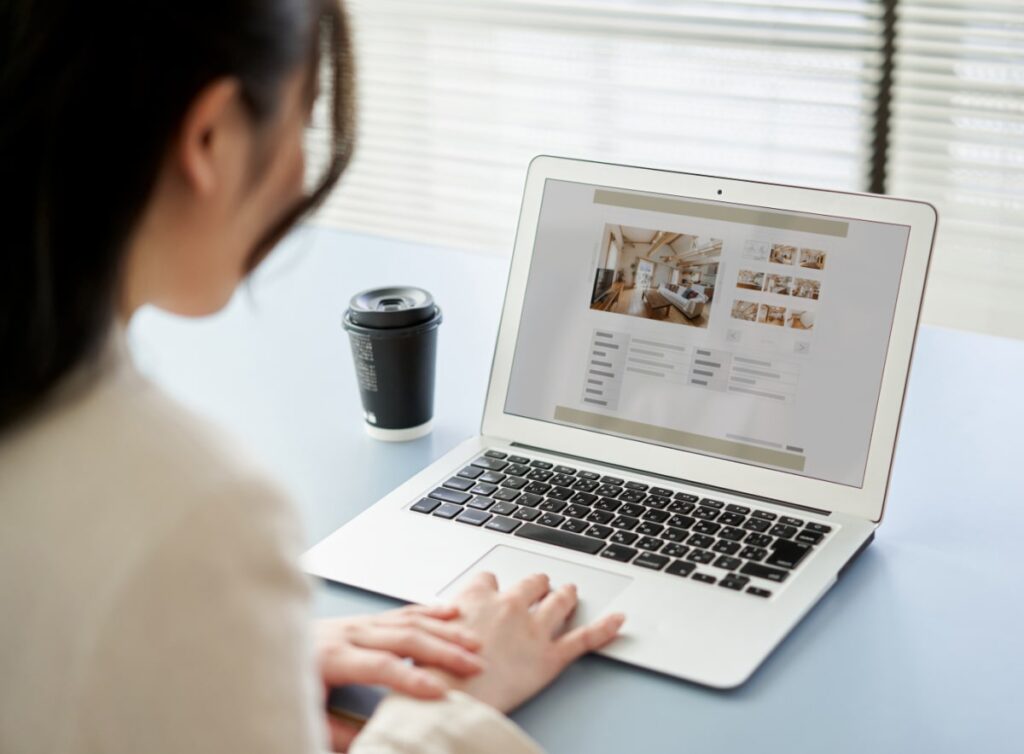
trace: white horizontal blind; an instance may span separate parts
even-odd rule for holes
[[[931,200],[940,210],[940,226],[924,316],[932,322],[1024,337],[1024,0],[900,0],[898,14],[888,178],[888,192]]]
[[[359,71],[359,139],[354,163],[316,221],[426,243],[509,254],[527,165],[532,156],[542,153],[856,190],[868,186],[874,112],[881,63],[882,13],[880,0],[704,0],[346,0],[353,24]]]

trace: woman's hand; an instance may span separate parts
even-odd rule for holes
[[[320,673],[326,688],[351,684],[381,685],[411,696],[427,699],[443,697],[449,686],[425,668],[432,668],[444,673],[446,678],[464,679],[482,671],[483,663],[477,652],[481,643],[474,630],[452,621],[461,614],[456,606],[411,606],[375,615],[316,621],[314,633]],[[358,729],[328,714],[333,749],[345,751]],[[405,662],[406,658],[413,660],[416,665]]]
[[[507,713],[547,685],[572,662],[587,652],[601,648],[614,639],[625,619],[621,613],[606,616],[592,623],[558,635],[578,603],[574,585],[564,585],[551,591],[548,577],[540,574],[525,579],[504,592],[499,592],[496,578],[491,573],[479,573],[453,601],[462,613],[455,622],[474,630],[482,643],[481,654],[487,665],[482,672],[469,676],[459,676],[440,669],[432,671],[452,688],[460,690]]]

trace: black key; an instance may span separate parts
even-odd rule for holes
[[[827,533],[831,531],[831,527],[826,525],[814,522],[807,522],[805,529],[811,531],[821,533]]]
[[[573,494],[572,490],[565,487],[556,487],[547,493],[547,497],[564,501],[569,499]]]
[[[493,496],[495,500],[503,501],[507,502],[515,499],[520,496],[520,492],[513,489],[502,488],[495,492]]]
[[[600,475],[592,471],[581,470],[577,474],[577,476],[583,479],[588,480],[598,480],[600,477]]]
[[[551,489],[551,485],[546,483],[534,481],[530,483],[524,488],[526,492],[541,495],[545,494]]]
[[[605,483],[600,485],[595,491],[596,494],[609,497],[616,497],[624,491],[621,487]]]
[[[691,551],[687,557],[687,560],[698,563],[705,564],[711,563],[714,559],[714,555],[706,550],[695,549]]]
[[[520,526],[520,522],[503,516],[497,516],[485,524],[485,528],[505,533],[510,533]]]
[[[525,507],[521,507],[514,513],[514,518],[525,521],[532,521],[542,514],[537,508]]]
[[[607,524],[616,516],[612,513],[601,510],[592,510],[586,518],[586,520],[592,522],[600,524]]]
[[[662,497],[671,497],[673,493],[670,489],[655,486],[649,489],[649,494],[652,495]]]
[[[451,490],[460,490],[464,492],[473,486],[473,479],[468,479],[462,476],[455,476],[444,482],[444,487],[448,488]]]
[[[644,513],[646,509],[642,506],[635,504],[626,504],[620,509],[620,513],[623,515],[638,517]]]
[[[767,554],[767,550],[757,547],[747,546],[739,553],[739,557],[754,561],[761,561]]]
[[[686,562],[681,560],[676,560],[664,571],[669,574],[685,577],[689,575],[696,567],[693,563]]]
[[[786,525],[798,527],[802,526],[804,524],[803,520],[786,516],[780,517],[780,523]]]
[[[739,543],[721,539],[717,541],[712,549],[715,552],[727,555],[733,555],[740,550],[741,546]]]
[[[485,452],[485,456],[496,459],[502,460],[507,458],[507,454],[503,452],[496,450],[489,450]]]
[[[473,461],[472,465],[484,469],[496,471],[500,471],[509,465],[507,461],[497,459],[493,459],[485,457],[481,457]]]
[[[672,542],[681,542],[688,536],[688,532],[681,529],[669,527],[661,535],[663,538]]]
[[[487,510],[494,504],[494,500],[485,496],[477,496],[468,502],[468,507],[481,510]]]
[[[524,493],[517,500],[518,504],[535,507],[544,499],[541,496],[533,493]]]
[[[689,545],[701,548],[707,548],[712,546],[714,542],[714,538],[706,535],[694,534],[685,542]]]
[[[563,511],[564,515],[576,518],[583,518],[590,513],[590,509],[582,505],[575,504],[571,505]]]
[[[623,479],[617,477],[606,475],[601,478],[601,481],[605,483],[619,486],[623,485],[624,481]]]
[[[548,481],[557,486],[566,487],[571,485],[576,481],[573,476],[564,474],[557,474]]]
[[[684,529],[690,528],[696,521],[694,518],[680,514],[676,514],[669,519],[667,523],[669,526]]]
[[[816,544],[820,542],[823,537],[823,535],[819,533],[803,530],[796,535],[796,540],[803,543]]]
[[[615,544],[610,544],[601,553],[601,557],[614,560],[621,562],[627,562],[633,558],[637,552],[635,549],[621,545]]]
[[[527,523],[518,528],[514,535],[590,554],[596,554],[604,545],[604,541],[590,538],[559,529],[553,529],[530,523]]]
[[[447,519],[451,519],[462,512],[465,509],[461,506],[448,502],[444,502],[433,513],[432,515]]]
[[[700,519],[712,521],[718,517],[719,511],[712,508],[704,507],[702,506],[693,511],[693,516]]]
[[[718,521],[724,525],[735,527],[742,525],[746,519],[743,515],[736,513],[726,512],[719,517]]]
[[[557,465],[554,467],[554,471],[561,474],[572,475],[576,474],[576,468],[570,467],[563,465]]]
[[[654,537],[649,536],[645,536],[636,542],[636,547],[648,551],[654,552],[660,549],[662,545],[662,541]]]
[[[618,530],[611,536],[610,541],[619,544],[626,545],[630,545],[635,541],[636,541],[639,535],[626,530]]]
[[[750,508],[743,506],[735,504],[727,504],[725,511],[745,515],[750,514]]]
[[[726,527],[719,532],[719,537],[729,540],[738,542],[741,541],[746,534],[742,529],[731,527]]]
[[[593,524],[585,532],[588,536],[602,539],[606,539],[615,531],[609,527],[598,524]]]
[[[666,556],[677,558],[683,557],[690,549],[686,546],[678,543],[670,542],[662,549],[661,553]]]
[[[464,492],[457,491],[444,488],[435,488],[428,496],[445,502],[463,504],[470,499],[472,496]]]
[[[557,513],[567,507],[567,503],[559,500],[547,499],[537,507],[541,510],[549,512]]]
[[[496,515],[506,516],[513,513],[517,510],[517,506],[511,503],[505,502],[498,502],[489,510]]]
[[[797,531],[796,527],[779,523],[772,527],[769,533],[773,536],[785,538],[791,538]]]
[[[652,495],[649,494],[645,502],[649,507],[661,510],[670,504],[671,500],[667,497]]]
[[[736,558],[730,557],[726,555],[721,555],[718,559],[714,561],[713,565],[726,570],[732,571],[741,566],[742,565],[742,561]]]
[[[745,585],[749,582],[749,578],[743,576],[739,576],[735,574],[728,574],[719,582],[719,586],[738,591],[742,590]]]
[[[704,520],[697,523],[692,529],[692,531],[703,534],[716,534],[721,527],[720,524]]]
[[[758,547],[766,547],[771,543],[772,539],[769,535],[754,533],[750,533],[744,541],[746,544]]]
[[[768,567],[758,563],[746,562],[740,570],[740,573],[777,582],[782,582],[788,577],[789,572],[784,570]]]
[[[678,501],[674,501],[668,506],[667,510],[672,513],[689,514],[695,509],[695,505],[693,503]]]
[[[689,493],[681,492],[676,492],[673,496],[675,500],[681,501],[685,502],[696,503],[699,498],[698,496]]]
[[[577,480],[573,485],[573,489],[574,489],[589,493],[594,491],[599,485],[599,483],[595,481],[583,480]]]
[[[470,479],[475,479],[483,473],[483,469],[471,466],[467,466],[458,472],[458,475]]]
[[[471,510],[467,509],[455,519],[459,522],[475,526],[480,526],[492,518],[492,514],[479,510]]]
[[[566,520],[565,517],[554,513],[544,513],[537,521],[539,524],[552,527],[558,527]]]
[[[631,530],[635,528],[640,522],[638,518],[627,516],[622,516],[620,515],[614,519],[611,523],[612,526],[620,529]]]
[[[633,561],[633,565],[654,570],[660,570],[669,562],[669,558],[649,552],[643,552]]]
[[[535,460],[530,462],[530,466],[536,468],[544,470],[551,469],[552,467],[552,463],[540,460]]]
[[[506,474],[523,477],[529,472],[529,466],[517,463],[513,463],[504,470]]]
[[[575,533],[583,533],[590,525],[579,519],[572,518],[568,518],[562,526],[562,529]]]
[[[505,480],[507,475],[503,473],[492,471],[487,471],[480,475],[477,481],[479,482],[496,484]]]
[[[796,567],[813,548],[810,544],[786,540],[776,540],[771,549],[771,553],[765,561],[767,565],[776,566],[791,569]]]
[[[474,494],[488,496],[495,492],[498,488],[495,484],[478,483],[469,491]]]
[[[777,518],[777,514],[765,511],[759,510],[755,510],[752,514],[752,516],[758,518],[769,521],[773,521]]]
[[[693,574],[692,580],[697,581],[703,583],[712,584],[716,584],[716,578],[712,576],[702,573],[698,572]]]
[[[522,477],[515,476],[513,477],[509,477],[501,483],[502,487],[519,490],[523,488],[527,484],[527,480]]]
[[[607,511],[614,511],[621,507],[621,503],[610,498],[604,497],[606,498],[601,498],[592,505],[596,509]]]
[[[723,508],[725,504],[721,501],[705,498],[699,503],[703,506],[718,509]]]
[[[423,498],[411,507],[411,510],[423,513],[431,513],[436,507],[440,505],[439,501],[428,498]]]
[[[671,516],[668,512],[656,510],[657,509],[648,509],[642,516],[643,519],[657,523],[663,523]]]
[[[638,534],[650,536],[656,536],[660,534],[665,527],[662,525],[647,521],[643,521],[636,529]]]
[[[641,483],[633,481],[627,481],[624,486],[629,490],[644,492],[648,491],[648,485]]]
[[[577,492],[570,500],[571,502],[586,505],[590,505],[598,499],[596,495],[584,492]]]
[[[553,476],[553,472],[541,469],[532,469],[525,477],[534,481],[547,482]]]
[[[620,494],[618,499],[624,502],[633,503],[640,503],[645,499],[646,495],[645,493],[633,490],[627,489]]]
[[[508,460],[516,464],[528,464],[531,460],[523,456],[515,455],[511,455]]]
[[[760,597],[766,598],[771,596],[771,591],[756,587],[751,586],[746,589],[747,593]]]
[[[761,519],[753,518],[748,518],[748,520],[744,523],[742,528],[750,531],[763,532],[770,528],[770,522]]]

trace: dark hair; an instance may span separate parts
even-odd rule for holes
[[[0,160],[4,200],[0,222],[0,431],[38,406],[62,378],[99,354],[115,316],[117,289],[129,238],[147,204],[166,151],[191,103],[204,86],[221,77],[237,77],[243,101],[256,125],[267,121],[277,109],[286,77],[306,61],[312,77],[328,62],[332,127],[331,156],[321,181],[268,232],[248,262],[251,270],[296,221],[322,201],[347,165],[353,145],[352,64],[346,19],[336,0],[2,0],[0,8]],[[330,51],[329,60],[320,61],[324,42]]]

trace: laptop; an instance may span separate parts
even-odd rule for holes
[[[443,601],[480,569],[493,572],[504,586],[538,571],[579,588],[577,623],[617,610],[628,616],[622,634],[601,655],[718,689],[741,686],[869,544],[881,522],[937,217],[933,206],[915,201],[541,156],[529,166],[480,433],[456,447],[308,551],[303,566],[313,575],[412,602]]]

